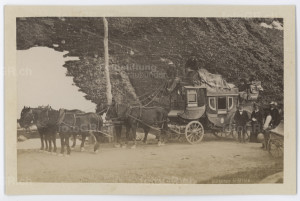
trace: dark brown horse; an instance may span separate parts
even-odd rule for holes
[[[108,108],[106,112],[106,120],[112,120],[113,125],[116,133],[116,143],[115,147],[119,147],[121,146],[125,149],[128,143],[128,140],[130,140],[130,133],[131,125],[127,116],[128,107],[126,105],[116,104],[114,101],[113,104],[110,106]],[[122,127],[125,126],[126,128],[126,135],[125,142],[123,145],[121,139],[122,131]]]
[[[27,129],[31,126],[35,124],[36,125],[41,112],[46,109],[43,107],[33,108],[24,106],[24,107],[21,112],[21,117],[19,121],[19,123],[21,127]],[[48,135],[47,137],[48,131],[49,130],[44,127],[37,126],[37,129],[40,136],[41,142],[41,146],[40,150],[44,150],[44,149],[49,151],[48,142]]]
[[[136,148],[136,131],[138,124],[144,130],[145,136],[143,140],[146,144],[148,134],[151,128],[157,128],[161,131],[158,137],[158,143],[160,146],[162,139],[164,143],[166,131],[168,129],[167,124],[167,112],[164,108],[158,107],[152,107],[134,106],[130,106],[122,104],[117,104],[115,103],[110,106],[107,112],[106,117],[109,121],[110,119],[115,120],[122,120],[127,129],[126,134],[128,138],[130,128],[133,136],[134,144],[131,148]],[[117,138],[121,136],[117,136]]]
[[[52,142],[53,144],[53,151],[55,154],[57,150],[56,143],[56,134],[57,136],[59,121],[58,123],[59,115],[59,111],[55,110],[50,107],[45,107],[47,108],[42,109],[38,116],[37,120],[36,121],[37,128],[41,130],[44,134],[45,132],[45,138],[49,145],[48,150],[50,152],[52,152]]]
[[[69,138],[72,134],[74,138],[73,147],[75,146],[76,137],[79,133],[82,137],[81,147],[80,150],[83,151],[84,149],[84,144],[86,137],[92,133],[95,137],[96,139],[96,143],[94,147],[94,152],[97,152],[100,144],[100,131],[103,125],[103,121],[101,117],[95,113],[83,113],[82,111],[78,110],[70,110],[60,109],[59,114],[59,131],[61,139],[61,154],[65,153],[64,152],[64,148],[66,145],[67,150],[67,154],[70,154]]]
[[[67,148],[67,152],[69,153],[70,152],[68,149],[70,148],[69,145],[69,139],[72,134],[74,142],[73,143],[72,147],[73,149],[76,145],[76,138],[79,133],[79,129],[76,126],[76,116],[77,114],[81,114],[85,113],[81,111],[76,109],[73,110],[61,109],[59,111],[59,123],[60,121],[59,131],[61,140],[62,148],[61,152],[63,155],[64,151],[64,146],[68,147]]]

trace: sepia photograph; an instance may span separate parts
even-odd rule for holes
[[[6,76],[14,76],[16,83],[16,104],[14,122],[16,135],[9,137],[14,137],[16,158],[16,178],[9,177],[8,182],[22,185],[63,183],[90,184],[189,184],[207,186],[211,184],[243,184],[260,185],[264,184],[281,185],[286,184],[286,168],[296,168],[286,163],[286,140],[295,139],[296,129],[293,125],[295,117],[288,115],[295,100],[287,101],[286,91],[290,90],[294,93],[294,78],[284,76],[294,71],[294,66],[286,67],[286,23],[292,23],[279,15],[257,17],[217,16],[120,16],[115,15],[95,16],[43,15],[33,16],[27,14],[15,17],[15,68],[6,68]],[[294,144],[289,149],[296,148]],[[290,79],[288,86],[286,79]]]

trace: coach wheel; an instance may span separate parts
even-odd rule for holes
[[[282,157],[283,155],[283,142],[277,139],[270,139],[267,148],[269,153],[270,153],[272,157]]]
[[[204,134],[204,129],[202,125],[199,121],[193,121],[189,123],[188,123],[185,129],[185,134],[187,141],[191,144],[196,144],[200,142],[203,138]]]

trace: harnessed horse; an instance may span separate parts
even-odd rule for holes
[[[96,143],[94,147],[94,152],[97,152],[100,145],[100,136],[99,132],[103,125],[103,121],[102,118],[95,113],[84,113],[79,110],[70,110],[60,109],[59,114],[60,112],[59,119],[59,125],[60,123],[59,129],[61,140],[62,147],[61,152],[62,155],[64,152],[64,146],[68,147],[67,148],[67,154],[70,154],[69,138],[71,134],[74,136],[73,148],[75,146],[76,136],[79,132],[81,134],[82,138],[81,146],[80,150],[83,151],[84,149],[84,144],[87,134],[88,136],[91,132],[95,137],[96,139]]]
[[[51,108],[51,107],[47,107],[43,109],[42,110],[39,114],[37,119],[36,122],[37,127],[44,133],[45,133],[46,139],[47,142],[48,140],[49,146],[48,151],[51,152],[52,152],[52,142],[53,144],[53,151],[55,152],[57,151],[56,142],[56,135],[58,131],[58,119],[59,113],[58,111]]]
[[[122,124],[126,126],[126,137],[130,136],[129,135],[130,128],[133,136],[134,144],[131,148],[136,148],[136,131],[138,124],[143,128],[145,135],[143,140],[146,144],[148,132],[152,129],[161,131],[158,137],[158,143],[160,146],[162,137],[163,135],[163,142],[165,139],[165,133],[167,129],[167,112],[164,108],[158,107],[152,107],[134,106],[130,106],[122,104],[116,104],[116,103],[108,107],[106,119],[118,120],[122,120],[123,122]],[[121,134],[117,134],[117,138],[121,136]],[[158,128],[153,126],[157,125]]]
[[[41,113],[42,113],[42,111],[48,109],[44,107],[33,108],[24,106],[24,107],[21,112],[21,117],[19,121],[20,126],[23,128],[29,128],[30,126],[35,124],[37,127],[38,132],[40,136],[41,142],[41,146],[40,150],[44,150],[44,148],[48,151],[52,151],[48,148],[50,148],[50,143],[48,147],[48,145],[49,139],[48,141],[49,135],[48,137],[49,131],[48,133],[49,127],[48,129],[46,125],[42,125],[40,121],[39,120],[39,124],[37,124]]]

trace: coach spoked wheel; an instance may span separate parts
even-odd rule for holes
[[[185,134],[187,141],[191,144],[196,144],[200,142],[203,138],[204,134],[204,129],[202,124],[198,121],[192,121],[188,123],[185,129]]]

